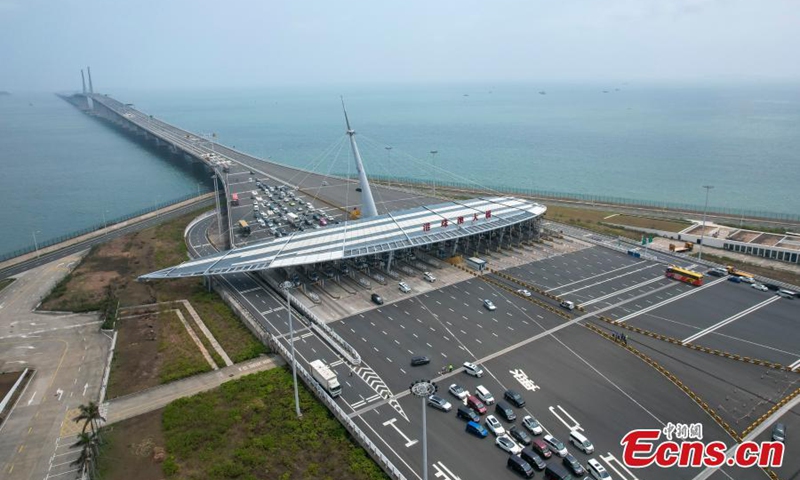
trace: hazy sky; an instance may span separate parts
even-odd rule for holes
[[[512,80],[561,81],[617,80],[622,81],[722,81],[744,79],[800,80],[800,0],[588,0],[394,1],[324,0],[280,2],[263,0],[0,0],[0,90],[59,91],[80,89],[80,68],[91,64],[97,91],[115,88],[186,88],[366,82],[475,82]]]

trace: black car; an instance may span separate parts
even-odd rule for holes
[[[425,365],[430,363],[430,359],[426,356],[416,356],[411,358],[411,366],[418,366]]]
[[[572,454],[568,454],[563,460],[564,467],[565,466],[577,476],[581,477],[586,474],[586,470],[576,458]]]
[[[371,299],[375,304],[380,305],[384,304],[384,301],[381,296],[375,293],[374,292],[371,296]]]
[[[460,406],[457,410],[456,416],[467,421],[473,421],[477,423],[481,423],[481,417],[475,411],[470,408],[464,406]]]
[[[525,406],[525,401],[521,394],[513,390],[507,390],[504,394],[504,398],[517,407],[521,408]]]
[[[532,439],[525,430],[517,427],[518,426],[514,426],[509,429],[509,433],[514,440],[519,444],[524,447],[531,445]]]
[[[526,461],[537,470],[541,471],[545,469],[547,465],[540,455],[535,452],[530,448],[524,448],[520,454],[520,457]]]

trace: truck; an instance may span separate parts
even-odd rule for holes
[[[679,247],[673,244],[670,244],[669,247],[670,251],[677,253],[680,253],[689,252],[693,250],[694,244],[691,242],[685,242],[683,247]]]
[[[298,217],[296,214],[292,213],[287,213],[286,216],[288,220],[291,224],[295,224],[298,218]]]
[[[733,265],[729,265],[725,268],[729,274],[729,275],[748,278],[752,279],[754,276],[753,274],[736,269]]]
[[[325,363],[317,359],[310,362],[310,365],[312,376],[329,395],[334,398],[338,397],[341,393],[341,386],[334,371],[329,368]]]

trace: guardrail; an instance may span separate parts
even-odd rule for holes
[[[314,379],[300,363],[296,362],[296,370],[298,375],[307,386],[312,393],[330,410],[337,419],[381,467],[386,473],[396,480],[405,480],[405,477],[372,441],[355,423]],[[282,355],[289,365],[291,365],[291,356],[284,345],[272,338],[270,342],[271,347]]]

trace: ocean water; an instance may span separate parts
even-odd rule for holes
[[[165,91],[100,90],[143,111],[197,133],[216,133],[218,141],[264,158],[321,172],[353,173],[339,96],[343,94],[368,173],[469,182],[486,186],[503,186],[702,205],[706,197],[702,185],[712,184],[709,206],[800,214],[800,89],[795,85],[663,85],[463,84],[459,85],[301,87]],[[0,145],[5,174],[0,177],[0,197],[5,205],[0,218],[9,234],[0,239],[0,252],[30,244],[32,229],[62,234],[98,222],[103,208],[120,214],[196,190],[196,179],[157,155],[82,114],[55,96],[44,94],[28,102],[28,96],[0,97]]]
[[[50,93],[0,96],[0,202],[0,223],[2,230],[0,237],[0,255],[33,245],[34,234],[39,243],[76,231],[119,217],[197,192],[209,190],[208,182],[175,164],[164,160],[158,152],[130,140]]]

